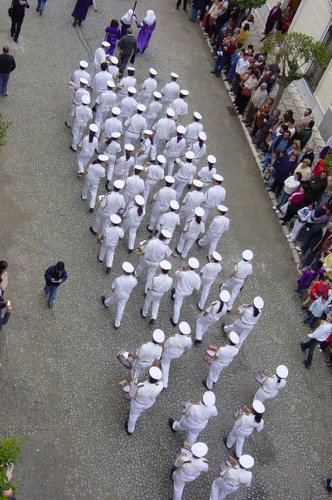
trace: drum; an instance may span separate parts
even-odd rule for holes
[[[256,374],[255,379],[258,383],[262,384],[265,380],[267,377],[271,376],[267,370],[263,369],[264,370],[261,370]]]
[[[125,368],[130,369],[131,369],[133,364],[134,360],[130,355],[129,351],[125,349],[122,349],[122,350],[118,352],[117,357],[119,361]]]
[[[213,346],[209,346],[209,347],[206,351],[203,358],[203,361],[206,365],[211,366],[217,350],[217,347]]]

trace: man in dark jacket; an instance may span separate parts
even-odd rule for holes
[[[326,189],[328,182],[327,177],[327,173],[324,171],[319,174],[315,176],[312,176],[307,183],[307,201],[310,202],[315,202],[319,201],[322,195]]]
[[[118,47],[120,50],[120,71],[122,75],[131,57],[131,63],[134,64],[134,61],[137,50],[136,38],[133,36],[131,28],[129,28],[126,35],[121,38],[118,43]]]
[[[46,282],[44,289],[45,294],[49,296],[48,299],[48,306],[50,309],[53,308],[53,304],[56,294],[58,287],[66,280],[68,276],[63,262],[58,262],[57,264],[49,267],[44,274]]]
[[[27,1],[25,0],[13,0],[12,3],[12,9],[13,7],[12,15],[11,36],[13,37],[15,42],[18,43],[18,39],[25,14],[25,9],[30,7]]]
[[[0,55],[0,93],[3,97],[8,95],[8,82],[11,72],[16,68],[16,64],[15,60],[13,56],[9,54],[9,47],[4,45],[3,50],[3,54]]]
[[[6,325],[8,322],[10,318],[11,312],[12,310],[11,305],[9,301],[4,301],[4,300],[1,296],[0,298],[0,331],[2,330],[2,326]],[[2,309],[5,309],[5,313],[3,317],[2,315]]]

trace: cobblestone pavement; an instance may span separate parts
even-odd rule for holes
[[[117,382],[126,374],[114,355],[123,346],[135,348],[148,339],[152,330],[138,313],[144,299],[142,280],[130,299],[121,328],[115,332],[112,326],[115,312],[102,308],[100,295],[109,290],[112,279],[120,273],[121,262],[129,257],[123,243],[119,245],[112,274],[108,277],[96,259],[97,245],[88,228],[93,218],[81,199],[74,154],[69,150],[70,136],[64,124],[70,96],[66,88],[68,76],[81,58],[89,58],[102,38],[106,18],[119,16],[131,5],[128,0],[100,1],[98,13],[91,12],[81,30],[72,28],[70,14],[75,1],[49,0],[43,18],[36,15],[34,1],[23,25],[19,45],[14,45],[9,36],[9,21],[4,14],[0,20],[0,42],[8,43],[19,64],[10,81],[10,96],[1,99],[1,111],[12,121],[7,146],[1,153],[0,203],[2,218],[0,255],[10,261],[10,285],[7,292],[14,306],[13,318],[0,337],[1,386],[0,433],[22,434],[25,438],[23,458],[16,469],[15,478],[20,487],[18,499],[65,499],[150,500],[171,498],[172,488],[169,473],[184,435],[171,433],[167,424],[168,416],[179,417],[183,401],[202,396],[206,368],[202,361],[204,348],[196,348],[171,367],[170,384],[152,409],[143,414],[132,437],[126,435],[124,426],[129,404],[122,398]],[[209,73],[212,62],[198,26],[190,23],[182,11],[176,11],[173,1],[142,0],[137,7],[140,18],[147,8],[154,8],[158,17],[158,28],[146,53],[138,57],[136,65],[140,83],[145,77],[147,67],[156,66],[160,83],[164,83],[173,69],[181,75],[181,86],[190,88],[189,109],[201,111],[208,136],[208,152],[215,154],[227,188],[227,204],[230,208],[231,228],[221,245],[225,275],[245,247],[255,251],[254,274],[239,300],[247,302],[260,293],[266,301],[262,319],[247,341],[238,357],[222,375],[215,390],[219,415],[201,435],[209,447],[210,472],[185,488],[184,499],[207,499],[212,481],[218,474],[218,465],[228,455],[221,438],[232,428],[232,412],[239,404],[250,401],[257,388],[253,375],[263,366],[273,370],[280,362],[289,365],[290,373],[287,387],[277,399],[267,403],[266,428],[247,442],[245,450],[255,457],[254,480],[250,490],[238,492],[236,498],[267,499],[325,499],[324,480],[331,472],[328,455],[331,427],[328,413],[331,379],[320,353],[316,351],[312,369],[305,371],[298,343],[309,332],[303,325],[300,304],[293,291],[297,274],[276,220],[238,120],[232,113],[230,100],[225,90]],[[44,269],[59,258],[66,262],[70,278],[61,289],[54,310],[48,310],[42,290]],[[174,331],[169,321],[172,304],[168,296],[161,305],[159,326],[170,336]],[[198,313],[195,296],[184,304],[182,317],[193,326]],[[205,345],[223,341],[218,324],[207,335]],[[204,250],[195,248],[192,253],[204,264],[206,257]],[[216,285],[210,296],[210,301],[218,295]],[[133,253],[129,260],[136,264],[139,257]],[[137,238],[145,236],[144,223]],[[183,265],[178,259],[173,267]]]

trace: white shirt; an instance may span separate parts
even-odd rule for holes
[[[166,147],[163,154],[167,158],[174,158],[174,159],[182,155],[186,149],[186,142],[184,138],[183,138],[178,141],[176,136],[170,139],[166,145]]]
[[[119,211],[124,209],[125,207],[125,203],[123,195],[121,193],[114,191],[111,192],[111,193],[103,197],[100,204],[100,208],[104,217],[109,216],[112,214],[118,214]]]
[[[261,313],[260,313],[256,316],[254,316],[254,310],[253,306],[245,307],[240,306],[239,311],[241,315],[240,319],[242,321],[241,322],[248,326],[256,324],[260,317]]]
[[[181,449],[181,451],[188,456],[188,461],[185,461],[177,470],[177,475],[180,480],[184,482],[191,482],[195,480],[202,472],[208,472],[208,461],[204,458],[197,458],[193,457],[190,451],[186,449]]]
[[[89,84],[91,83],[91,79],[89,74],[86,70],[82,69],[78,69],[73,72],[73,73],[70,80],[77,86],[79,87],[80,83],[80,79],[83,78],[87,80]]]
[[[120,120],[116,117],[113,117],[113,116],[104,121],[103,128],[103,129],[105,136],[110,137],[111,137],[112,133],[117,132],[122,133],[122,124]]]
[[[179,97],[180,91],[180,86],[174,81],[173,81],[166,84],[161,91],[162,95],[163,95],[164,101],[170,102]]]
[[[203,209],[208,208],[212,209],[223,203],[225,199],[226,195],[226,190],[220,185],[216,185],[209,187],[206,193],[206,200],[203,205],[202,207]]]
[[[216,216],[212,221],[208,229],[208,233],[213,233],[213,235],[220,237],[221,235],[229,229],[229,225],[230,223],[229,219],[225,216]]]
[[[234,427],[235,428],[238,435],[246,437],[249,437],[252,433],[255,428],[260,432],[264,427],[264,419],[262,419],[258,424],[255,420],[255,418],[254,414],[250,413],[249,415],[244,414],[235,422]]]
[[[186,137],[187,141],[193,142],[197,140],[200,132],[203,131],[203,125],[199,122],[195,121],[191,123],[186,127]]]
[[[214,282],[214,281],[221,272],[222,268],[221,264],[218,262],[209,262],[202,268],[200,272],[201,280],[202,284]]]
[[[190,269],[185,271],[176,271],[177,278],[176,289],[176,293],[182,296],[187,296],[191,295],[194,291],[199,289],[201,285],[201,281],[199,275],[193,270]]]
[[[194,164],[192,163],[187,162],[177,161],[178,166],[179,164],[179,169],[177,173],[176,173],[174,177],[182,181],[186,181],[191,182],[193,179],[196,173],[196,168]]]
[[[131,227],[138,227],[144,217],[145,213],[144,207],[141,215],[138,214],[138,207],[136,206],[131,206],[126,213],[125,217],[124,218],[124,226]]]
[[[119,68],[116,66],[112,64],[108,65],[108,70],[111,75],[112,75],[114,81],[116,79],[119,73]]]
[[[97,97],[96,102],[98,105],[98,109],[101,111],[110,111],[113,106],[115,106],[116,102],[116,95],[113,91],[109,90],[105,90],[107,91],[103,92]]]
[[[183,205],[180,210],[180,214],[181,218],[185,218],[186,219],[190,218],[194,216],[194,212],[196,208],[201,206],[205,198],[205,194],[202,192],[197,190],[193,190],[186,194],[183,201]]]
[[[162,109],[162,104],[159,102],[161,101],[152,101],[148,106],[146,111],[144,115],[145,117],[146,118],[156,120]]]
[[[86,135],[82,140],[80,144],[80,147],[82,152],[89,153],[93,154],[98,145],[98,140],[95,136],[91,142],[89,142],[89,135]]]
[[[159,239],[154,238],[154,239],[149,240],[145,248],[144,257],[147,260],[154,263],[160,263],[164,259],[172,254],[171,249],[164,243]]]
[[[112,157],[112,161],[115,161],[116,156],[121,152],[121,145],[116,140],[112,140],[107,146],[106,151],[109,156]]]
[[[222,365],[224,366],[228,366],[236,355],[238,354],[239,350],[237,347],[231,345],[227,345],[222,347],[221,347],[216,351],[216,355],[213,359],[213,363],[217,363]]]
[[[134,276],[130,275],[122,275],[114,280],[112,284],[112,290],[114,290],[116,294],[120,299],[124,300],[128,299],[133,289],[137,284],[137,280]]]
[[[172,119],[168,117],[164,117],[164,118],[159,119],[157,123],[155,124],[153,128],[155,132],[157,138],[163,140],[169,140],[172,135],[176,132],[176,125],[173,119]]]
[[[84,88],[79,88],[74,92],[72,102],[77,106],[81,105],[82,103],[82,99],[83,95],[86,95],[90,97],[89,91]]]
[[[150,164],[146,165],[145,169],[147,169],[147,173],[146,180],[152,181],[155,183],[159,181],[164,179],[164,171],[162,167],[160,165],[156,164]]]
[[[325,341],[328,337],[330,334],[332,330],[332,323],[326,322],[327,321],[322,321],[320,325],[313,332],[308,334],[308,337],[315,339],[319,341]]]
[[[242,58],[240,58],[237,63],[235,70],[236,73],[241,76],[241,75],[245,73],[245,71],[249,68],[250,64],[250,62],[249,61]]]
[[[110,226],[106,228],[104,236],[105,236],[105,241],[106,245],[112,247],[117,245],[118,241],[124,237],[124,233],[121,227],[117,226]]]
[[[171,337],[170,337],[165,341],[164,346],[163,355],[167,356],[174,359],[180,357],[186,351],[190,349],[192,345],[192,341],[190,335],[185,335],[178,333]]]
[[[123,99],[119,105],[119,106],[121,110],[121,116],[124,117],[131,116],[135,111],[137,107],[137,102],[133,97],[129,96],[128,96]]]
[[[96,49],[93,62],[93,65],[99,69],[100,71],[100,67],[101,63],[106,62],[106,53],[103,47],[100,47]]]
[[[142,131],[146,129],[146,121],[142,114],[134,113],[125,123],[126,128],[127,126],[127,131],[133,134],[140,135]],[[124,101],[123,99],[122,104]]]
[[[205,166],[200,169],[198,173],[198,178],[205,184],[210,184],[212,177],[216,172],[216,168],[214,167],[213,166],[210,170],[208,166]]]
[[[144,181],[137,175],[135,174],[127,178],[125,185],[124,190],[132,195],[137,196],[135,195],[139,194],[143,193],[144,187]]]
[[[154,197],[153,198],[158,205],[162,207],[167,207],[168,209],[171,200],[175,200],[176,198],[176,192],[173,188],[166,186],[162,188],[154,195]]]
[[[261,388],[262,388],[264,392],[270,395],[276,396],[277,395],[279,390],[285,387],[286,383],[286,379],[280,379],[280,381],[278,384],[278,379],[277,375],[273,375],[273,377],[266,377],[265,381],[263,383]]]
[[[117,161],[115,167],[114,174],[119,175],[124,179],[126,178],[131,167],[134,166],[135,161],[133,157],[130,156],[128,160],[126,159],[126,155],[122,155]]]
[[[234,269],[234,275],[236,278],[245,280],[251,273],[252,275],[252,265],[249,261],[240,260],[239,262],[235,264]]]
[[[193,218],[187,222],[184,228],[181,236],[183,236],[187,239],[191,239],[196,240],[200,233],[204,233],[205,231],[205,225],[203,221],[197,222],[195,218]]]
[[[141,88],[140,97],[142,97],[142,95],[146,96],[150,96],[156,91],[157,87],[157,82],[155,78],[148,77],[143,83]]]
[[[214,302],[206,309],[207,314],[208,313],[205,317],[207,319],[211,320],[215,322],[217,321],[226,314],[227,309],[226,304],[223,304],[223,306],[220,311],[221,302],[219,300]]]
[[[184,416],[183,418],[191,429],[197,429],[203,430],[206,426],[210,418],[218,416],[218,412],[215,405],[207,406],[203,403],[196,404],[190,401],[185,403],[183,412]]]
[[[137,362],[142,363],[149,365],[150,367],[157,358],[158,361],[161,357],[162,351],[162,347],[158,344],[153,343],[155,342],[149,341],[141,346],[136,352],[138,356]],[[134,361],[133,368],[135,368],[135,363]]]
[[[119,87],[119,89],[118,94],[126,96],[128,93],[128,88],[130,87],[134,87],[135,89],[136,83],[136,78],[129,75],[123,78],[122,78],[118,85]]]
[[[150,138],[145,138],[147,139],[142,140],[138,149],[136,158],[138,159],[139,158],[142,156],[145,158],[147,158],[151,150],[152,145],[151,142]]]
[[[176,226],[180,224],[180,220],[179,216],[176,212],[170,211],[165,213],[164,213],[159,220],[158,224],[158,228],[161,232],[161,230],[166,230],[173,234],[175,230]]]
[[[111,74],[107,71],[99,71],[95,76],[93,83],[93,89],[96,90],[102,91],[107,89],[107,81],[112,80],[113,80],[113,78]]]
[[[169,291],[172,285],[173,280],[172,279],[169,275],[161,273],[153,278],[151,287],[151,291],[161,297],[168,291]]]
[[[152,385],[148,380],[143,383],[133,388],[130,392],[131,396],[138,402],[147,408],[151,407],[154,403],[157,397],[163,389],[163,384],[161,380],[156,383]]]
[[[93,113],[90,107],[86,105],[81,104],[75,108],[74,115],[74,119],[75,123],[83,127],[86,127],[87,123],[92,119],[93,115]]]
[[[106,174],[105,168],[99,163],[95,163],[95,164],[91,163],[88,168],[86,178],[91,184],[98,185],[101,178],[104,178]]]
[[[198,162],[206,153],[206,145],[204,142],[201,147],[199,141],[195,141],[189,148],[188,151],[190,151],[194,153],[195,155],[195,157],[193,161],[194,163],[198,163]]]
[[[186,101],[183,98],[179,97],[172,102],[171,106],[175,113],[177,117],[181,118],[187,114],[188,114],[188,105]]]

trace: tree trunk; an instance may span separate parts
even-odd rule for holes
[[[277,109],[282,97],[284,92],[286,89],[290,84],[290,82],[281,80],[281,82],[279,79],[278,83],[278,87],[274,102],[270,111],[270,113]]]

